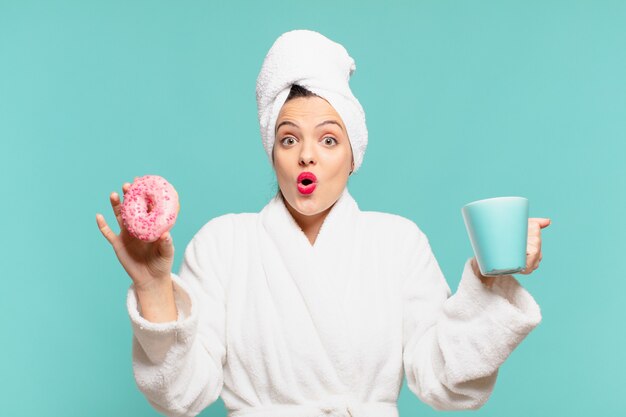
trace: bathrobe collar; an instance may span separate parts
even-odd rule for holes
[[[314,279],[326,281],[322,285],[331,284],[345,284],[347,273],[345,266],[349,265],[357,246],[357,226],[359,211],[358,206],[346,187],[325,218],[314,244],[312,245],[287,208],[279,195],[275,196],[261,212],[261,221],[267,234],[277,249],[283,261],[292,276],[297,279]],[[343,282],[336,282],[338,273],[342,273],[344,277]]]
[[[285,314],[309,316],[311,324],[326,347],[332,368],[339,376],[350,368],[350,355],[351,343],[348,336],[347,314],[355,301],[350,296],[350,287],[356,283],[362,270],[359,266],[361,232],[358,226],[360,211],[356,202],[345,188],[325,219],[313,246],[287,209],[280,196],[274,197],[261,211],[258,225],[261,253],[261,258],[269,290],[276,294],[292,293],[290,287],[294,286],[300,295],[297,299],[291,298],[284,306],[278,300],[283,297],[275,295],[276,309]]]

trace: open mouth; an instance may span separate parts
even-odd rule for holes
[[[315,190],[317,183],[317,179],[315,175],[311,172],[302,172],[297,179],[297,188],[301,194],[311,194]]]

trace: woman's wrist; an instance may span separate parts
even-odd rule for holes
[[[159,278],[151,277],[147,279],[133,280],[134,284],[135,292],[138,293],[147,294],[157,292],[161,292],[168,289],[172,285],[172,281],[171,274],[167,274]]]
[[[151,322],[157,323],[164,322],[176,321],[178,317],[174,296],[173,282],[171,276],[161,280],[155,280],[143,286],[135,286],[135,290],[142,317]]]

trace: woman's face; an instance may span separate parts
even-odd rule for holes
[[[322,213],[330,209],[337,200],[345,188],[349,175],[353,168],[352,152],[345,126],[339,115],[327,101],[317,96],[293,98],[283,105],[276,122],[276,138],[273,150],[274,167],[280,188],[288,205],[302,215],[311,216]],[[314,184],[305,185],[310,181],[299,181],[299,176],[305,172],[312,173],[315,177]]]

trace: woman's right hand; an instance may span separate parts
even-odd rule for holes
[[[174,249],[171,234],[167,230],[155,242],[146,242],[131,236],[124,226],[121,213],[121,203],[117,192],[111,192],[110,200],[114,214],[120,229],[120,234],[116,235],[111,229],[101,214],[96,215],[97,224],[102,234],[112,246],[118,259],[134,283],[137,290],[148,290],[152,287],[171,282],[171,271],[173,263]],[[132,184],[126,182],[122,187],[124,196]]]

